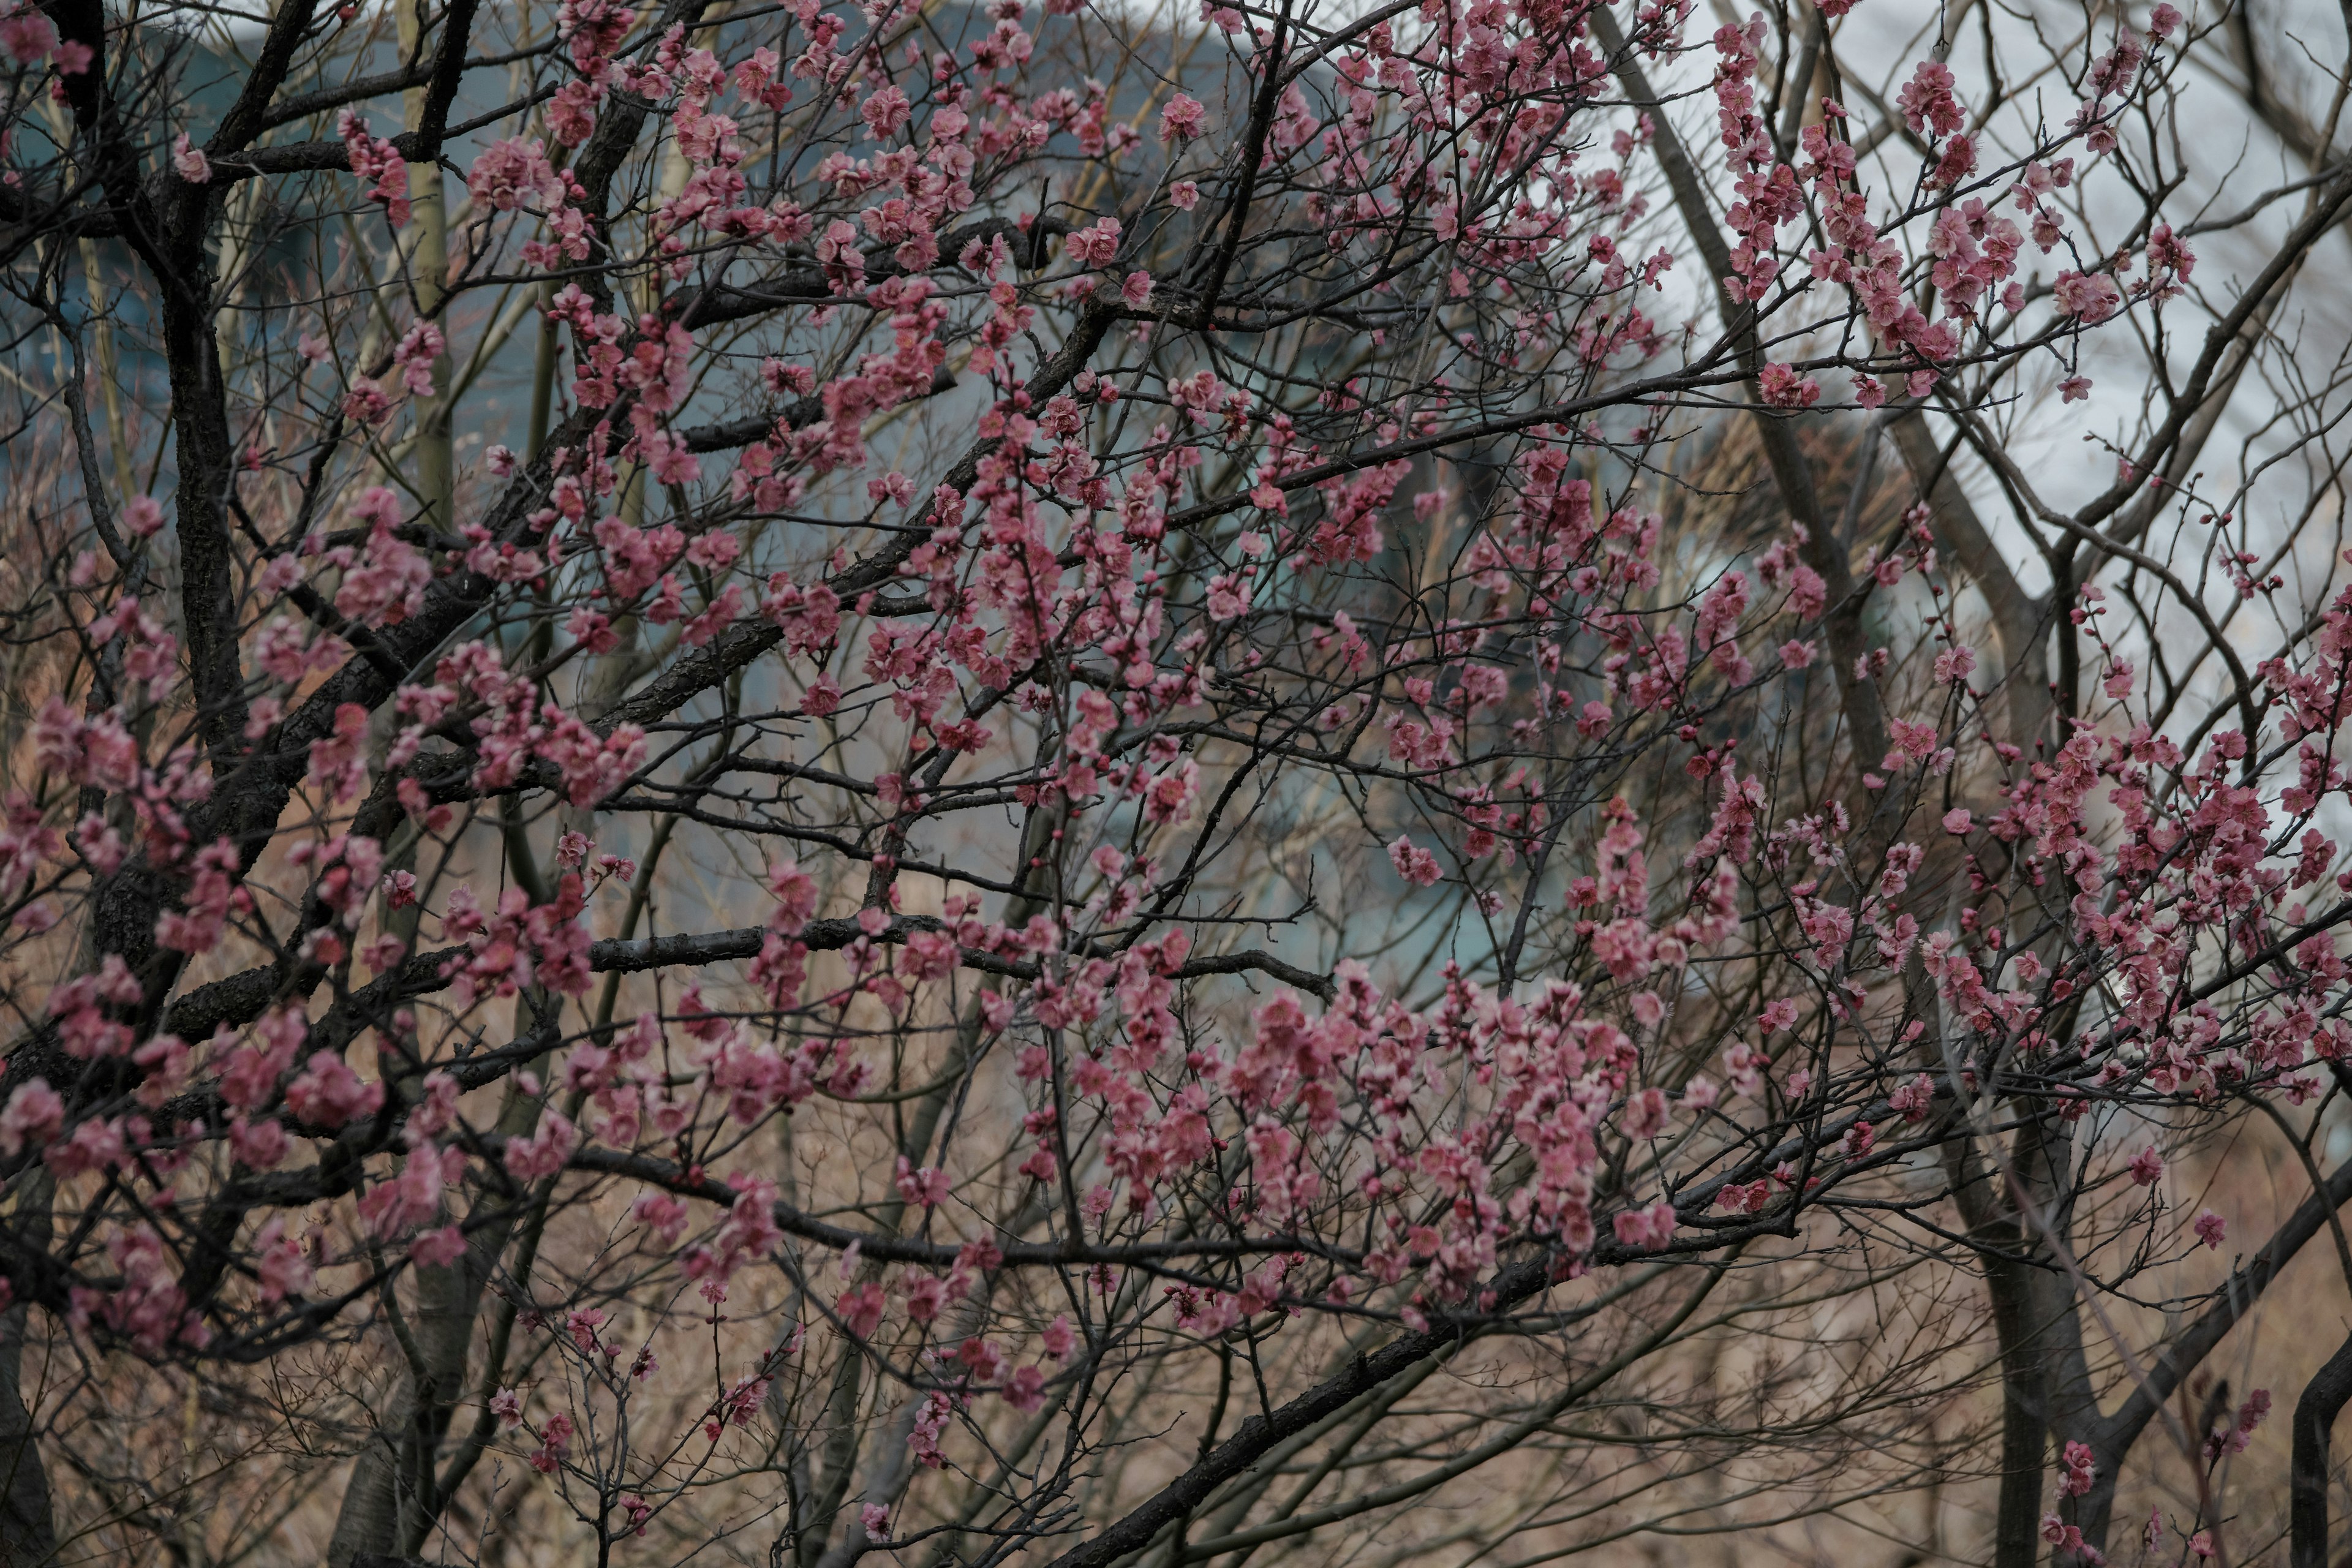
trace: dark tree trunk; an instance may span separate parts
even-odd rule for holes
[[[0,1315],[0,1568],[37,1568],[56,1562],[58,1547],[51,1501],[34,1416],[22,1394],[23,1356],[30,1306],[20,1301]],[[20,1186],[13,1227],[32,1244],[46,1247],[49,1223],[50,1181],[46,1172],[37,1168]]]
[[[2290,1568],[2327,1568],[2331,1428],[2336,1416],[2352,1394],[2352,1337],[2348,1337],[2305,1387],[2293,1415],[2290,1481]]]

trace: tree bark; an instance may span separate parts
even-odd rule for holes
[[[415,1338],[426,1363],[422,1373],[412,1366],[373,1437],[355,1458],[327,1555],[328,1568],[356,1568],[364,1559],[399,1551],[415,1516],[430,1508],[430,1500],[417,1496],[417,1475],[430,1477],[448,1414],[462,1385],[474,1317],[492,1262],[472,1248],[451,1268],[417,1269],[419,1300]]]
[[[2002,1394],[2002,1443],[1995,1519],[1994,1568],[2032,1568],[2042,1553],[2043,1483],[2052,1436],[2074,1436],[2095,1427],[2099,1415],[2085,1364],[2074,1279],[2048,1261],[2052,1250],[2027,1214],[2027,1205],[2063,1239],[2067,1225],[2063,1187],[2070,1139],[2063,1123],[2042,1118],[2020,1127],[2011,1143],[2006,1173],[1986,1169],[1979,1156],[1960,1144],[1950,1159],[1955,1194],[1973,1237],[1983,1246],[1982,1265],[2000,1360]]]
[[[466,1390],[468,1352],[482,1300],[512,1234],[513,1214],[471,1232],[465,1255],[450,1267],[416,1268],[418,1304],[413,1338],[424,1365],[411,1365],[374,1435],[356,1456],[327,1554],[328,1568],[362,1568],[371,1556],[413,1552],[423,1547],[446,1500],[438,1491],[440,1453]],[[539,1118],[539,1100],[510,1090],[497,1128],[509,1137],[528,1133]],[[518,1002],[517,1035],[520,1037],[527,1003]]]
[[[2331,1429],[2336,1416],[2352,1394],[2352,1337],[2348,1337],[2304,1388],[2294,1413],[2290,1479],[2290,1568],[2327,1568],[2329,1538],[2329,1499]]]
[[[30,1306],[20,1300],[0,1314],[0,1568],[38,1568],[56,1560],[58,1545],[50,1495],[34,1416],[22,1394],[23,1358]],[[13,1228],[30,1244],[47,1247],[52,1182],[45,1169],[35,1168],[20,1189]]]

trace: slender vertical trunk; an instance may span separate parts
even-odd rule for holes
[[[180,549],[182,605],[198,726],[217,771],[226,771],[245,748],[246,700],[238,649],[235,560],[231,545],[228,504],[236,473],[227,401],[213,316],[214,269],[205,247],[199,242],[180,247],[183,272],[163,289],[161,315],[177,438],[176,535]],[[106,944],[140,968],[153,952],[154,902],[145,901],[131,915],[132,925]],[[239,838],[257,846],[265,826],[239,823]],[[175,963],[155,983],[177,973]]]
[[[1994,1563],[1997,1568],[2031,1568],[2039,1554],[2042,1475],[2048,1431],[2043,1418],[2044,1367],[2038,1339],[2031,1266],[2005,1258],[1987,1260],[1985,1274],[2001,1366],[2002,1421],[2000,1479],[1996,1507]]]
[[[131,463],[131,447],[122,405],[119,354],[96,242],[84,237],[79,243],[91,318],[100,394],[115,478],[121,500],[140,493]]]
[[[221,289],[213,319],[215,352],[221,366],[224,383],[234,374],[242,345],[238,314],[234,306],[242,289],[242,277],[250,258],[246,242],[260,186],[249,181],[234,187],[222,204],[217,273]]]
[[[2327,1568],[2329,1539],[2329,1490],[2332,1425],[2352,1394],[2352,1337],[2348,1337],[2304,1388],[2294,1413],[2290,1477],[2290,1568]]]
[[[2083,1568],[2104,1558],[2105,1542],[2110,1528],[2121,1467],[2129,1451],[2128,1443],[2118,1444],[2112,1436],[2103,1433],[2091,1444],[2095,1457],[2095,1470],[2091,1489],[2075,1501],[2072,1521],[2084,1532],[2084,1551],[2078,1554],[2063,1554],[2053,1558],[2056,1568]]]
[[[77,239],[91,327],[99,384],[119,504],[140,492],[135,479],[121,394],[119,356],[98,244],[87,237]],[[72,137],[62,106],[53,98],[44,98],[42,105],[53,137],[60,147],[71,146]]]
[[[454,358],[446,348],[432,365],[436,395],[417,400],[414,413],[415,423],[414,483],[425,506],[419,521],[442,531],[453,527],[455,465],[451,403]],[[415,241],[409,262],[419,317],[437,318],[446,300],[449,264],[443,174],[436,161],[409,163],[407,173]],[[416,58],[421,49],[425,9],[424,0],[400,0],[394,6],[403,58]],[[427,111],[428,88],[420,85],[404,93],[405,128],[412,132],[423,129]]]
[[[559,328],[555,320],[545,313],[544,306],[552,300],[552,290],[542,285],[539,290],[541,305],[535,346],[531,399],[525,448],[526,459],[535,460],[544,444],[551,426],[555,370],[560,351]]]
[[[29,1309],[20,1302],[0,1314],[0,1568],[33,1568],[54,1561],[57,1545],[49,1491],[32,1415],[19,1387]]]
[[[404,1375],[397,1396],[390,1402],[372,1439],[355,1458],[327,1555],[329,1568],[347,1568],[358,1555],[398,1552],[405,1521],[431,1500],[414,1497],[419,1436],[446,1426],[446,1409],[463,1384],[467,1347],[488,1265],[471,1250],[450,1268],[418,1268],[414,1336],[425,1365]],[[430,1451],[422,1457],[429,1466],[435,1457]]]
[[[449,1268],[417,1268],[416,1342],[425,1364],[410,1369],[372,1439],[356,1457],[327,1555],[330,1568],[347,1568],[357,1555],[399,1552],[420,1514],[431,1514],[436,1500],[419,1494],[420,1473],[428,1486],[450,1409],[462,1386],[475,1314],[497,1255],[479,1235],[466,1255]],[[432,364],[435,395],[415,400],[412,484],[424,503],[418,521],[444,531],[453,525],[454,461],[450,406],[452,357],[446,350]],[[414,241],[407,258],[419,317],[436,316],[446,297],[448,265],[442,174],[436,163],[425,162],[407,165]],[[422,53],[425,13],[423,0],[400,0],[394,7],[402,56],[412,60]],[[405,129],[421,130],[427,111],[427,89],[418,86],[404,94]]]
[[[1952,1157],[1955,1194],[1972,1233],[1987,1248],[1982,1264],[2000,1361],[2002,1397],[2002,1440],[1995,1521],[1993,1568],[2033,1568],[2042,1552],[2043,1486],[2051,1438],[2094,1432],[2099,1416],[2083,1349],[2077,1302],[2070,1276],[2040,1261],[2051,1248],[2027,1214],[2027,1205],[2063,1239],[2067,1226],[2063,1183],[2069,1139],[2064,1124],[2044,1118],[2020,1128],[2011,1145],[2006,1176],[1985,1169],[1974,1152],[1958,1149]]]
[[[22,1393],[24,1351],[28,1325],[29,1306],[19,1301],[0,1313],[0,1568],[38,1568],[56,1560],[58,1545],[49,1492],[34,1416]],[[52,1184],[46,1170],[37,1167],[25,1177],[11,1226],[26,1246],[47,1248]]]
[[[417,1268],[413,1339],[424,1363],[406,1372],[371,1439],[355,1458],[327,1555],[328,1568],[350,1568],[365,1555],[410,1553],[424,1545],[446,1500],[437,1495],[436,1469],[455,1411],[466,1394],[468,1353],[483,1298],[512,1229],[512,1215],[468,1234],[467,1253],[449,1268]],[[509,1091],[500,1115],[498,1131],[511,1137],[528,1132],[539,1118],[537,1100]]]

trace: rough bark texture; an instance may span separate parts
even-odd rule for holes
[[[30,1307],[21,1302],[0,1313],[0,1568],[36,1568],[57,1560],[58,1544],[48,1483],[35,1422],[24,1394],[25,1353]],[[44,1173],[23,1184],[11,1228],[27,1237],[48,1229],[51,1183]]]
[[[2334,1421],[2352,1394],[2352,1337],[2348,1337],[2305,1387],[2294,1413],[2290,1479],[2290,1568],[2327,1568],[2330,1530],[2328,1495],[2331,1474],[2331,1433]]]

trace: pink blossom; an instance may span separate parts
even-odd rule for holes
[[[934,1167],[916,1168],[901,1155],[895,1183],[897,1190],[904,1202],[921,1207],[936,1206],[947,1200],[950,1188],[945,1173]]]
[[[346,1063],[331,1052],[320,1051],[311,1055],[305,1071],[286,1086],[286,1105],[297,1117],[314,1126],[333,1129],[357,1119],[373,1115],[383,1101],[383,1085],[378,1081],[362,1081]]]
[[[201,1342],[201,1323],[186,1313],[186,1298],[170,1271],[170,1258],[157,1232],[143,1223],[124,1229],[109,1241],[107,1248],[120,1273],[121,1285],[100,1302],[98,1316],[111,1329],[127,1338],[143,1353],[154,1354],[175,1339],[193,1343]]]
[[[291,1151],[291,1139],[284,1127],[273,1118],[256,1121],[238,1118],[232,1121],[229,1130],[231,1148],[238,1163],[255,1171],[271,1171],[280,1165]]]
[[[568,1414],[558,1412],[548,1417],[541,1431],[541,1447],[529,1457],[530,1464],[542,1474],[551,1474],[561,1466],[569,1443],[576,1431],[575,1424]]]
[[[509,138],[493,143],[481,153],[467,174],[467,189],[477,203],[497,211],[513,211],[530,205],[544,212],[562,204],[568,188],[549,162],[542,143],[538,139]]]
[[[454,1264],[466,1252],[466,1244],[461,1231],[456,1226],[447,1226],[420,1233],[410,1244],[408,1255],[412,1260],[424,1267],[446,1268]]]
[[[389,220],[395,228],[405,226],[411,215],[406,164],[393,142],[374,137],[358,110],[344,109],[338,118],[338,136],[344,143],[347,162],[352,174],[370,184],[369,196],[385,206]]]
[[[13,9],[0,19],[0,46],[19,67],[37,67],[59,47],[58,35],[52,20],[40,10],[28,5]]]
[[[543,709],[541,716],[545,735],[537,747],[540,755],[556,766],[563,779],[567,797],[576,806],[594,805],[616,790],[642,763],[647,748],[644,730],[633,724],[617,725],[610,735],[600,735],[571,713],[551,703]]]
[[[1621,1211],[1612,1217],[1612,1226],[1618,1240],[1622,1244],[1651,1251],[1664,1250],[1670,1243],[1679,1222],[1673,1204],[1661,1200],[1643,1209]]]
[[[0,1116],[0,1153],[13,1158],[28,1147],[38,1148],[55,1137],[62,1124],[65,1110],[62,1100],[43,1078],[31,1078],[15,1089]]]
[[[427,397],[434,395],[433,363],[446,350],[446,341],[440,327],[427,320],[413,322],[395,346],[394,363],[406,390],[415,395]]]
[[[1789,365],[1775,363],[1765,365],[1759,377],[1763,400],[1769,406],[1792,409],[1809,407],[1818,401],[1821,390],[1816,379],[1810,376],[1800,377]]]
[[[1025,1365],[1015,1370],[1006,1381],[1003,1393],[1005,1401],[1015,1408],[1025,1412],[1036,1410],[1043,1404],[1045,1378],[1042,1369],[1034,1365]]]
[[[1922,60],[1916,67],[1912,77],[1898,94],[1898,104],[1910,129],[1916,134],[1928,134],[1939,139],[1958,130],[1964,122],[1964,113],[1957,97],[1955,79],[1949,68],[1938,60]]]
[[[1113,217],[1103,217],[1087,228],[1066,236],[1064,242],[1066,254],[1074,263],[1089,268],[1108,266],[1118,256],[1121,232],[1120,221]]]
[[[266,1305],[307,1293],[315,1284],[313,1269],[299,1241],[285,1234],[285,1217],[274,1216],[266,1221],[254,1240],[257,1251],[257,1274],[260,1286],[258,1296]]]
[[[1622,1129],[1629,1138],[1647,1140],[1656,1136],[1667,1126],[1668,1111],[1664,1090],[1652,1087],[1638,1091],[1628,1098],[1620,1120]]]
[[[896,134],[908,122],[911,110],[905,93],[895,85],[886,85],[869,96],[859,108],[859,113],[876,138],[887,140]]]
[[[1428,887],[1438,881],[1444,874],[1435,856],[1427,849],[1414,844],[1408,836],[1401,836],[1388,846],[1389,858],[1400,876],[1415,887]]]
[[[2080,1526],[2067,1523],[2055,1514],[2047,1514],[2042,1520],[2040,1531],[2042,1541],[2057,1549],[2060,1553],[2079,1553],[2084,1548],[2084,1539]]]
[[[111,791],[128,787],[135,777],[140,760],[136,743],[116,716],[110,712],[85,719],[58,697],[49,697],[36,716],[33,733],[37,765],[73,782]]]
[[[578,1130],[563,1115],[551,1107],[542,1110],[538,1129],[530,1137],[509,1140],[502,1158],[508,1172],[520,1181],[538,1181],[559,1174],[580,1142]]]
[[[1906,1123],[1916,1123],[1925,1121],[1932,1106],[1935,1090],[1934,1079],[1921,1072],[1909,1081],[1895,1089],[1888,1097],[1889,1107],[1903,1117]]]
[[[2057,1491],[2061,1498],[2081,1497],[2088,1493],[2095,1478],[2096,1470],[2093,1450],[2082,1442],[2070,1439],[2063,1446]]]
[[[1174,141],[1190,141],[1201,135],[1205,129],[1206,110],[1201,102],[1186,94],[1177,93],[1162,109],[1159,135],[1163,143]]]
[[[309,779],[324,786],[330,800],[339,804],[355,797],[364,787],[367,769],[365,746],[372,718],[364,707],[349,702],[339,705],[335,714],[333,732],[310,743]]]
[[[430,1221],[439,1211],[445,1189],[456,1182],[465,1164],[462,1151],[436,1149],[428,1144],[412,1151],[394,1180],[377,1182],[362,1195],[358,1207],[372,1234],[385,1237],[404,1234]]]
[[[174,173],[183,180],[192,184],[205,184],[210,181],[212,173],[210,165],[203,151],[192,147],[188,133],[183,131],[174,136],[172,145],[172,163]]]
[[[880,1285],[868,1281],[845,1289],[835,1300],[834,1310],[846,1331],[856,1339],[870,1339],[880,1324],[886,1304]]]
[[[2091,325],[2105,320],[2122,307],[2122,290],[2112,275],[2100,273],[2087,275],[2066,269],[2059,274],[2052,290],[2061,311]]]
[[[583,1354],[592,1353],[600,1348],[599,1331],[608,1316],[603,1310],[594,1309],[574,1309],[566,1315],[564,1330],[575,1348]]]

